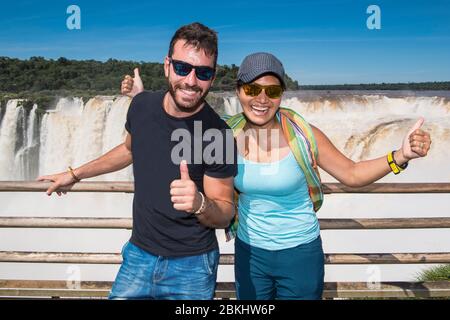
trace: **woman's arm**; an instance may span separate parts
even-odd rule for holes
[[[317,142],[318,148],[318,157],[317,162],[320,167],[339,181],[344,184],[351,187],[361,187],[373,183],[391,172],[390,167],[385,156],[370,160],[355,162],[348,158],[337,149],[323,132],[312,125],[313,132]],[[420,129],[425,119],[421,118],[417,122],[411,129],[405,137],[403,141],[402,147],[394,152],[394,158],[398,165],[401,165],[412,159],[426,156],[430,148],[431,140],[429,133]]]

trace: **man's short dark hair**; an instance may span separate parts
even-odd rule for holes
[[[214,67],[216,66],[218,53],[218,48],[217,33],[213,30],[200,23],[196,22],[181,27],[177,30],[171,40],[169,50],[168,56],[171,57],[173,53],[176,41],[181,40],[185,40],[187,45],[193,46],[193,47],[204,50],[206,54],[214,57]]]

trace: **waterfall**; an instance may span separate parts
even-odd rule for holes
[[[22,123],[21,127],[22,135],[22,142],[18,150],[15,155],[14,166],[17,171],[17,175],[15,178],[18,180],[25,180],[37,176],[38,165],[39,161],[39,139],[38,141],[39,134],[38,119],[36,115],[37,105],[35,104],[27,116],[27,112],[24,108],[20,108],[19,115],[20,123]]]
[[[1,180],[14,180],[16,175],[14,164],[15,144],[16,146],[17,137],[16,132],[20,110],[17,106],[19,100],[9,100],[6,106],[6,110],[0,125],[0,174]]]
[[[324,131],[336,147],[348,157],[355,161],[365,160],[385,155],[389,151],[397,149],[401,146],[402,140],[408,131],[420,117],[424,117],[425,121],[422,128],[430,132],[433,141],[429,154],[426,159],[417,159],[413,165],[416,169],[406,171],[401,175],[397,176],[389,175],[383,178],[381,182],[446,182],[450,181],[450,167],[446,164],[446,160],[450,155],[450,151],[447,146],[450,139],[450,99],[443,97],[392,97],[381,95],[343,95],[335,97],[314,97],[307,99],[300,99],[296,97],[291,97],[284,100],[281,105],[299,112],[307,121]],[[337,181],[326,173],[322,171],[324,181]]]
[[[296,110],[308,121],[322,130],[342,153],[356,161],[385,155],[389,151],[400,147],[404,135],[421,115],[425,118],[424,128],[431,133],[433,142],[428,157],[411,161],[408,169],[398,175],[389,174],[379,182],[450,182],[450,167],[447,160],[450,156],[450,104],[447,92],[433,96],[396,96],[380,93],[364,93],[326,94],[294,92],[285,95],[281,105]],[[0,180],[33,180],[39,175],[65,171],[68,165],[76,167],[105,153],[124,141],[126,134],[124,126],[130,101],[127,97],[98,96],[87,101],[77,98],[60,98],[55,109],[41,114],[37,105],[28,111],[21,107],[22,100],[11,100],[0,107]],[[117,217],[131,217],[133,195],[122,193],[69,193],[63,197],[48,197],[43,193],[0,192],[0,214],[4,216]],[[318,213],[319,218],[395,218],[448,216],[449,200],[447,194],[372,194],[368,195],[350,194],[327,195],[323,207]],[[420,230],[396,230],[344,231],[324,230],[322,234],[325,252],[407,252],[411,250],[419,252],[448,252],[449,236],[447,230]],[[117,252],[129,238],[129,230],[69,230],[65,229],[27,230],[26,236],[20,232],[5,229],[0,232],[3,250],[24,251]],[[7,279],[45,279],[64,280],[67,276],[67,266],[60,264],[37,264],[20,267],[16,264],[0,264],[0,271]],[[353,266],[327,266],[326,281],[367,281],[367,265]],[[381,281],[414,281],[415,274],[428,265],[381,265],[380,269]],[[83,281],[98,280],[112,281],[117,271],[116,266],[100,265],[79,265]],[[239,100],[231,93],[225,93],[217,101],[223,101],[223,110],[232,115],[242,111]],[[133,180],[131,165],[123,170],[95,178],[97,180]],[[221,253],[234,253],[233,242],[224,242],[222,229],[217,231]],[[221,266],[217,281],[234,281],[232,266]],[[321,170],[323,182],[335,182],[334,178]]]
[[[60,99],[54,111],[49,112],[44,116],[41,126],[41,139],[39,174],[48,174],[66,170],[69,165],[75,167],[79,166],[100,156],[124,141],[125,137],[125,130],[124,125],[130,100],[126,98],[100,97],[91,98],[85,105],[80,98],[66,99]],[[126,169],[121,172],[94,178],[92,180],[132,180],[131,169]]]
[[[225,97],[224,98],[224,106],[225,114],[230,115],[234,115],[238,113],[242,112],[242,108],[238,99],[236,96],[227,96]]]
[[[125,141],[126,134],[125,123],[128,107],[131,101],[128,97],[122,96],[113,101],[115,102],[109,105],[108,114],[105,125],[103,137],[103,148],[102,153],[105,153],[115,147],[120,143]],[[132,180],[133,175],[132,170],[132,166],[131,166],[119,171],[104,175],[103,179],[115,181]]]
[[[389,151],[400,147],[404,135],[421,115],[425,118],[424,129],[430,131],[433,139],[432,147],[426,161],[416,160],[415,165],[426,171],[427,175],[409,172],[394,178],[411,182],[430,181],[449,181],[450,171],[445,161],[450,155],[450,150],[446,146],[450,140],[450,101],[448,97],[438,96],[391,96],[380,94],[305,95],[299,92],[287,94],[281,105],[299,112],[305,119],[322,130],[341,152],[355,161],[363,160],[384,155]],[[6,106],[0,127],[0,180],[33,180],[39,175],[64,171],[70,165],[75,167],[100,156],[124,141],[126,134],[124,126],[130,99],[126,97],[97,96],[84,103],[81,98],[60,98],[55,109],[47,111],[40,122],[36,114],[37,105],[27,112],[21,105],[21,100],[9,100]],[[230,93],[222,95],[224,109],[227,114],[234,115],[242,110],[238,98]],[[123,170],[96,178],[93,180],[133,180],[131,165]],[[336,181],[331,177],[324,173],[324,181]],[[383,179],[394,179],[389,176]],[[432,162],[431,168],[426,167]]]
[[[75,152],[79,150],[83,145],[87,147],[88,142],[90,147],[97,148],[91,140],[86,136],[80,140],[79,136],[76,136],[77,130],[82,130],[85,126],[81,121],[83,109],[83,103],[82,99],[76,98],[61,98],[57,104],[55,110],[48,112],[43,119],[41,126],[41,135],[40,140],[41,144],[39,161],[39,175],[48,174],[65,171],[69,165],[75,165]]]

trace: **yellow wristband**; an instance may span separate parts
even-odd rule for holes
[[[392,172],[397,175],[398,174],[403,170],[398,166],[397,165],[394,160],[393,155],[393,151],[387,154],[387,160]]]

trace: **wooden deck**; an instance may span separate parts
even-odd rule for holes
[[[402,298],[417,297],[421,298],[450,297],[450,281],[439,281],[435,282],[385,282],[377,283],[355,282],[325,282],[324,299],[339,298]],[[111,287],[112,282],[84,281],[75,284],[63,281],[35,280],[18,280],[0,279],[0,298],[66,298],[105,299]],[[324,258],[328,265],[407,264],[450,264],[450,252],[420,252],[408,253],[398,252],[394,253],[327,253]],[[128,218],[81,218],[53,217],[49,218],[35,217],[5,217],[0,217],[0,228],[54,228],[107,229],[131,229],[132,221]],[[334,219],[319,219],[321,230],[415,229],[450,228],[450,217],[437,217],[430,218]],[[0,251],[0,263],[40,263],[101,264],[120,264],[122,260],[120,253],[37,252]],[[404,184],[387,184],[381,183],[358,189],[350,188],[336,183],[324,184],[325,193],[450,193],[450,183]],[[133,184],[129,182],[82,182],[75,185],[69,192],[133,192]],[[35,182],[18,182],[0,182],[0,192],[44,192],[47,188],[49,183]],[[234,282],[218,282],[216,292],[216,299],[235,299]],[[221,254],[220,265],[234,265],[234,255],[231,254]]]

